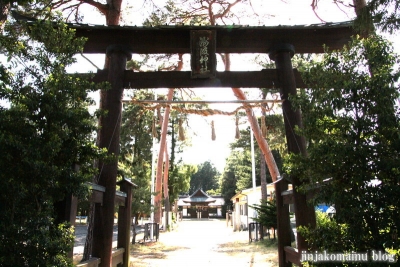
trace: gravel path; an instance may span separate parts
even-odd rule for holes
[[[277,252],[276,248],[267,248],[259,242],[248,243],[248,232],[233,232],[232,227],[227,227],[224,220],[202,219],[204,220],[185,220],[179,223],[177,230],[171,232],[161,233],[159,242],[156,242],[134,245],[131,250],[131,267],[167,267],[194,266],[211,267],[216,266],[244,267],[246,266],[259,267],[277,266]]]

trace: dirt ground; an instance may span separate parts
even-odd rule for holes
[[[238,232],[233,232],[232,228],[227,226],[224,220],[203,219],[201,220],[185,220],[179,223],[176,229],[170,232],[160,233],[160,240],[157,242],[148,242],[132,245],[131,252],[130,267],[164,267],[197,266],[212,267],[217,266],[244,267],[248,266],[255,267],[259,267],[278,266],[277,248],[273,244],[267,247],[267,243],[272,244],[272,240],[266,240],[262,242],[255,242],[249,243],[248,235],[248,231]],[[143,236],[139,234],[137,240]]]

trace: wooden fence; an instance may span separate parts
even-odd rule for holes
[[[118,182],[121,191],[116,191],[115,202],[119,207],[118,212],[118,234],[117,249],[112,251],[112,266],[125,267],[129,266],[130,239],[131,223],[132,188],[137,186],[129,180],[124,179]],[[105,191],[105,188],[96,184],[88,184],[91,191],[90,201],[96,203],[103,203],[103,195]],[[79,263],[76,267],[98,267],[101,263],[101,258],[93,257],[87,261]],[[76,207],[70,206],[72,207],[68,207],[70,211],[70,222],[74,224],[76,216]],[[70,254],[71,258],[73,249],[72,247]],[[77,201],[73,204],[76,205]]]
[[[119,265],[120,264],[122,264],[122,266],[125,266],[123,257],[125,252],[125,250],[124,248],[120,248],[115,250],[112,252],[112,267],[115,267]],[[99,258],[92,258],[87,261],[83,262],[82,262],[76,265],[76,267],[98,267],[101,262],[101,259]]]

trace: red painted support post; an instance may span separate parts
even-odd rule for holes
[[[117,247],[126,249],[123,256],[123,264],[119,264],[118,267],[129,267],[130,243],[130,232],[132,220],[131,212],[132,200],[132,189],[137,186],[127,179],[124,179],[120,181],[119,180],[118,185],[120,185],[120,191],[126,193],[126,196],[124,206],[119,206],[118,217],[118,236]]]
[[[95,208],[92,255],[101,259],[100,267],[110,267],[112,262],[112,243],[114,220],[114,205],[118,164],[117,158],[119,153],[119,141],[121,120],[123,89],[124,91],[123,83],[127,60],[131,58],[131,53],[125,46],[114,45],[107,48],[107,53],[109,64],[108,80],[111,85],[110,89],[101,91],[102,96],[101,99],[100,108],[108,113],[100,117],[99,122],[100,129],[99,134],[98,144],[100,148],[106,148],[109,154],[115,157],[112,162],[99,162],[99,179],[98,184],[105,187],[102,204],[96,204]]]
[[[301,154],[305,156],[307,155],[305,138],[296,134],[295,133],[295,127],[302,128],[302,118],[299,110],[294,110],[288,97],[297,93],[291,58],[294,54],[294,47],[289,44],[280,44],[282,45],[275,46],[269,53],[270,58],[275,61],[276,66],[281,97],[283,101],[282,105],[288,149],[289,153]],[[310,225],[315,227],[315,212],[314,207],[307,204],[306,195],[297,191],[297,188],[302,184],[298,177],[291,176],[293,183],[293,187],[294,205],[296,217],[296,226],[306,226]],[[308,245],[304,238],[297,232],[297,245],[299,252],[308,249]]]

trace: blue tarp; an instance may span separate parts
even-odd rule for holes
[[[329,206],[322,204],[318,205],[315,207],[315,210],[318,210],[325,213],[328,208],[329,208]]]

